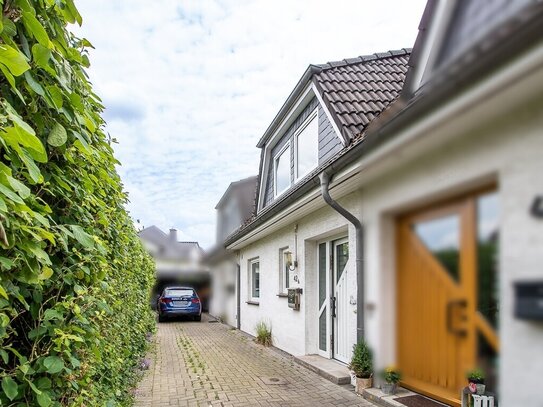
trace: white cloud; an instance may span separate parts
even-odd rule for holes
[[[292,1],[242,0],[171,0],[145,1],[79,0],[78,5],[84,20],[83,28],[73,28],[76,33],[89,39],[97,49],[91,52],[90,76],[106,107],[107,131],[120,142],[114,149],[122,164],[119,171],[130,197],[129,209],[134,219],[140,219],[144,226],[155,224],[165,230],[173,226],[178,228],[182,239],[199,241],[203,247],[209,247],[214,241],[214,206],[230,182],[258,173],[259,150],[254,147],[309,63],[318,63],[366,54],[412,46],[425,0],[340,0],[335,2],[307,0]]]

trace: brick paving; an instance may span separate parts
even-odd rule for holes
[[[156,339],[156,344],[151,356],[153,362],[136,391],[136,406],[162,407],[167,406],[360,406],[374,406],[369,402],[363,399],[348,388],[334,384],[294,362],[291,357],[273,349],[263,347],[255,343],[248,336],[219,323],[209,323],[205,317],[203,322],[171,322],[159,324]]]

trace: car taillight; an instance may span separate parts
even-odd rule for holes
[[[198,298],[192,298],[192,303],[200,303],[200,299]]]
[[[172,301],[172,299],[170,298],[161,298],[160,301],[162,303],[171,303]]]

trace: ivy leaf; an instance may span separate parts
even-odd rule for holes
[[[52,48],[52,44],[43,26],[38,20],[32,13],[23,11],[22,15],[24,24],[27,29],[41,45],[48,48]]]
[[[60,123],[56,123],[50,132],[47,141],[51,146],[55,147],[59,147],[65,144],[67,140],[67,133],[65,129]]]
[[[16,179],[10,176],[6,176],[9,184],[23,199],[25,199],[29,197],[31,192],[29,188],[25,185]]]
[[[31,135],[35,135],[35,131],[34,130],[29,124],[25,122],[10,104],[6,102],[3,103],[9,118],[12,121],[22,129],[22,130]]]
[[[35,163],[32,157],[26,150],[22,150],[22,154],[20,156],[21,159],[27,168],[30,177],[32,181],[36,183],[40,183],[43,182],[43,177],[39,169]]]
[[[44,360],[43,364],[48,373],[55,374],[60,372],[64,367],[64,363],[62,359],[60,357],[56,356],[49,356],[44,359]]]
[[[0,193],[2,194],[12,201],[19,204],[24,204],[24,202],[19,195],[18,195],[10,189],[2,184],[0,184]]]
[[[39,95],[44,97],[45,92],[43,88],[40,84],[40,83],[36,81],[29,71],[26,71],[24,75],[27,82],[31,89]]]
[[[88,248],[92,248],[94,245],[94,241],[91,235],[87,234],[81,226],[75,225],[70,225],[70,228],[72,232],[74,237],[83,247]]]
[[[56,86],[55,85],[51,85],[46,88],[49,94],[54,105],[57,109],[61,108],[63,104],[63,98],[61,90]]]
[[[18,388],[17,384],[11,377],[7,376],[3,378],[1,386],[5,394],[9,399],[10,400],[14,400],[18,393]]]
[[[48,393],[42,391],[40,395],[39,393],[37,396],[37,401],[40,407],[48,407],[51,405],[52,401]]]
[[[4,200],[0,196],[0,212],[7,212],[7,206]]]
[[[46,280],[50,278],[53,274],[53,270],[49,267],[44,266],[42,270],[44,270],[38,275],[39,280]]]
[[[34,61],[37,65],[48,72],[54,76],[56,76],[56,72],[49,66],[49,61],[51,57],[51,50],[45,47],[40,44],[34,44],[32,47],[32,53]]]
[[[0,63],[6,66],[9,70],[14,76],[19,76],[29,69],[30,67],[26,60],[25,56],[19,51],[5,44],[0,44]]]
[[[2,21],[3,23],[3,29],[2,33],[7,35],[7,36],[11,37],[15,36],[17,32],[15,24],[8,18],[4,17]]]

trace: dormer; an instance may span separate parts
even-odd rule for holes
[[[317,173],[354,140],[361,135],[370,121],[382,112],[398,95],[402,88],[410,50],[403,49],[318,65],[310,65],[256,146],[262,149],[258,192],[257,213],[261,211],[274,202],[284,197]]]

